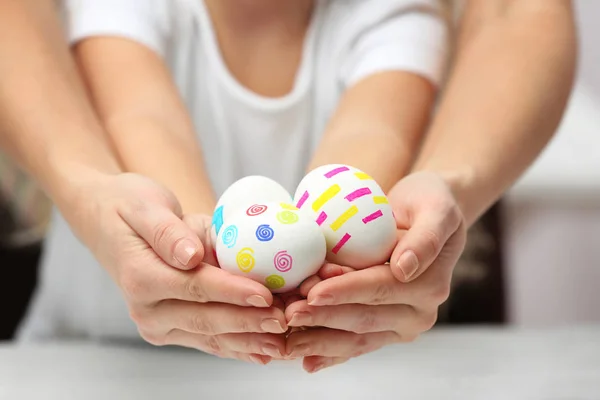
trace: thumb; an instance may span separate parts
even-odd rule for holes
[[[211,232],[212,221],[210,217],[200,214],[184,215],[183,221],[196,235],[202,243],[204,254],[203,262],[214,266],[218,266],[218,263],[215,250],[215,245]]]
[[[461,224],[461,219],[458,213],[455,217],[454,213],[433,213],[430,211],[419,214],[415,219],[413,224],[400,239],[392,255],[390,264],[392,272],[397,279],[402,282],[408,282],[412,281],[421,275],[436,259],[442,250],[448,240],[459,228]]]
[[[200,240],[193,230],[189,227],[170,209],[163,205],[145,203],[140,207],[120,213],[124,221],[142,238],[146,241],[163,261],[175,268],[186,270],[195,268],[200,264],[204,256],[204,250]]]

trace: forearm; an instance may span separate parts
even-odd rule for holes
[[[360,169],[371,175],[386,192],[400,179],[405,176],[411,165],[420,140],[429,120],[430,111],[436,91],[426,80],[411,74],[398,72],[387,72],[370,77],[352,87],[342,99],[324,134],[323,138],[308,169],[313,169],[319,166],[332,163],[347,164]]]
[[[85,96],[71,60],[56,12],[54,2],[49,0],[0,0],[0,103],[0,145],[18,164],[35,178],[58,206],[64,210],[72,208],[79,191],[91,180],[105,174],[117,173],[119,168],[108,147],[99,124]]]
[[[491,19],[470,23],[468,14],[455,65],[447,88],[425,144],[414,167],[414,171],[425,170],[439,172],[449,180],[469,225],[478,219],[524,171],[535,159],[553,135],[560,121],[570,94],[575,69],[576,45],[574,23],[565,2],[551,1],[544,3],[538,1],[538,10],[533,7],[534,2],[515,2]]]
[[[126,171],[139,173],[155,180],[165,186],[175,194],[185,214],[196,213],[211,215],[216,203],[215,196],[203,163],[203,156],[195,138],[194,132],[189,130],[187,135],[182,135],[181,128],[178,133],[175,126],[166,126],[154,120],[139,118],[134,118],[130,120],[108,125],[107,129],[115,144],[115,148],[123,167]]]

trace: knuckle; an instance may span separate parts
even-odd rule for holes
[[[393,288],[387,284],[379,284],[375,287],[370,303],[376,305],[383,304],[387,304],[393,296],[394,292]]]
[[[249,332],[253,331],[252,327],[250,323],[247,318],[241,316],[237,318],[236,319],[236,329],[240,332]]]
[[[208,296],[205,290],[203,285],[195,279],[190,279],[186,285],[186,290],[189,296],[197,302],[204,303],[208,302]]]
[[[377,325],[377,319],[375,313],[370,309],[366,309],[362,311],[358,319],[357,318],[358,323],[355,327],[355,332],[359,334],[367,333],[376,331]]]
[[[216,331],[213,323],[209,319],[205,318],[201,315],[196,314],[190,318],[190,327],[192,331],[201,334],[210,335],[214,335]]]
[[[430,302],[437,307],[447,301],[450,295],[450,285],[444,282],[433,284],[430,291]]]
[[[175,236],[175,226],[171,223],[160,223],[155,226],[153,238],[153,248],[156,250],[161,249],[166,246],[170,246],[170,243]]]
[[[221,354],[222,350],[219,340],[217,336],[207,336],[206,345],[208,351],[212,354]]]
[[[426,249],[428,255],[433,256],[438,253],[441,249],[443,244],[439,234],[430,229],[422,231],[421,236]]]

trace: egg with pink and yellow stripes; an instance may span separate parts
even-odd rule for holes
[[[294,197],[295,205],[304,213],[308,213],[320,227],[326,239],[327,247],[327,260],[333,263],[358,269],[383,264],[388,261],[397,242],[396,222],[386,195],[376,181],[364,172],[351,166],[334,164],[318,167],[307,174],[299,184]]]

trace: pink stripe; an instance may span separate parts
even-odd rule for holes
[[[325,177],[329,179],[342,172],[349,171],[349,168],[344,166],[343,167],[339,167],[332,170],[324,175]]]
[[[340,250],[346,243],[351,237],[351,235],[347,233],[346,233],[338,243],[333,247],[332,252],[333,254],[337,254]]]
[[[383,214],[381,210],[379,210],[375,212],[362,219],[363,223],[367,224],[368,223],[379,218],[383,216]]]
[[[296,207],[300,209],[302,207],[309,197],[309,194],[306,190],[299,200],[296,206]]]
[[[327,218],[327,214],[325,212],[321,212],[319,216],[316,221],[320,227]]]
[[[347,195],[347,196],[344,198],[350,202],[354,201],[354,200],[364,196],[372,194],[371,190],[368,188],[361,188]]]

